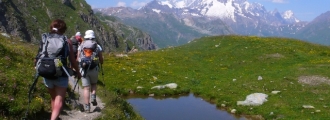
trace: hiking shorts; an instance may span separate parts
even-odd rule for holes
[[[62,87],[67,88],[68,86],[68,77],[60,77],[56,79],[49,79],[43,78],[45,86],[48,88],[54,88],[55,86],[58,87]]]
[[[89,86],[92,84],[96,84],[98,80],[98,68],[96,68],[98,67],[94,68],[90,70],[87,71],[86,76],[87,77],[83,77],[81,78],[82,82],[82,86],[84,86],[82,87]]]

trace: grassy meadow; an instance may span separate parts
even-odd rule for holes
[[[281,38],[263,38],[252,36],[216,36],[214,37],[206,37],[195,40],[183,46],[167,48],[154,51],[146,51],[130,54],[126,57],[117,57],[112,54],[105,55],[104,74],[104,81],[105,86],[102,89],[106,91],[114,91],[120,95],[128,95],[132,94],[145,95],[153,94],[156,96],[167,96],[187,93],[191,92],[202,97],[206,100],[215,104],[220,108],[229,111],[235,109],[237,115],[244,115],[250,118],[255,119],[328,119],[330,115],[329,76],[330,58],[330,47],[313,44],[293,39]],[[238,106],[236,101],[244,101],[247,95],[254,93],[263,93],[268,95],[267,102],[260,106]],[[170,83],[178,83],[178,89],[150,89],[154,86],[167,84]],[[303,108],[304,105],[310,105],[315,108]],[[281,91],[277,94],[272,94],[271,91]],[[262,76],[262,80],[257,79]]]
[[[28,107],[28,94],[31,84],[32,86],[34,75],[35,75],[34,62],[33,61],[37,52],[38,45],[36,45],[21,41],[13,37],[11,38],[7,38],[0,34],[0,54],[1,56],[0,61],[0,120],[19,120],[25,117],[25,113]],[[27,118],[33,120],[42,120],[50,118],[50,96],[48,93],[48,91],[42,81],[40,76],[38,82],[33,92],[30,107]],[[138,119],[142,119],[137,115],[136,115],[132,108],[125,100],[120,98],[115,92],[109,91],[105,91],[103,95],[107,95],[106,104],[109,109],[103,110],[108,112],[106,119],[127,119],[129,116],[131,120]],[[74,109],[70,105],[66,104],[67,109]]]
[[[244,115],[254,119],[328,119],[330,115],[329,76],[328,72],[330,65],[330,48],[327,46],[318,45],[292,39],[282,38],[263,38],[251,36],[216,36],[200,38],[182,46],[160,49],[156,51],[143,51],[127,55],[129,56],[116,57],[114,53],[104,53],[105,59],[103,66],[104,77],[100,74],[99,90],[98,94],[106,104],[103,114],[99,119],[138,120],[142,119],[122,97],[131,94],[147,96],[153,94],[156,96],[167,96],[191,93],[202,97],[207,101],[214,103],[220,108],[229,111],[236,109],[236,115]],[[0,88],[1,92],[0,99],[0,119],[19,119],[23,117],[28,103],[28,94],[29,88],[33,81],[34,70],[33,59],[37,50],[37,46],[29,43],[19,41],[12,38],[6,38],[0,35],[0,53],[3,57],[0,60]],[[34,92],[28,118],[35,119],[47,118],[50,110],[50,102],[49,95],[40,78]],[[267,102],[260,106],[238,106],[236,102],[245,100],[246,96],[253,93],[264,93],[268,95]],[[167,84],[170,83],[178,83],[178,89],[150,89],[154,86]],[[309,105],[315,108],[303,108],[304,105]],[[277,94],[272,94],[271,91],[281,91]],[[40,116],[40,113],[47,113],[46,116]],[[258,80],[259,75],[263,80]]]

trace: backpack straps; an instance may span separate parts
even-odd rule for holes
[[[63,55],[64,58],[68,57],[68,52],[70,51],[69,46],[67,39],[67,37],[65,36],[63,36],[64,43],[63,48],[64,46],[64,57]]]
[[[48,40],[47,39],[49,35],[49,33],[45,33],[43,34],[42,35],[42,43],[44,43],[42,45],[42,50],[44,50],[43,54],[46,55],[41,57],[48,57],[47,46],[48,48]],[[44,44],[45,44],[47,45],[43,45]]]

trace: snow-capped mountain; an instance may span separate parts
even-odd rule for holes
[[[288,10],[282,13],[282,16],[287,22],[292,23],[296,23],[301,21],[299,20],[295,17],[293,12],[290,10]]]
[[[296,18],[291,10],[280,12],[276,10],[271,11],[267,11],[263,5],[259,3],[252,3],[247,0],[165,0],[160,1],[158,0],[154,0],[137,10],[134,10],[126,8],[116,8],[96,9],[94,10],[99,11],[105,14],[115,16],[121,19],[125,23],[143,30],[145,30],[154,37],[154,41],[158,44],[165,40],[173,40],[175,44],[184,43],[190,41],[192,37],[196,37],[206,35],[241,34],[239,35],[273,36],[288,37],[294,37],[297,30],[299,30],[307,24],[301,21]],[[168,38],[164,38],[164,33],[168,33]],[[198,33],[191,34],[194,30]],[[157,25],[158,29],[154,29]]]
[[[268,21],[272,21],[274,17],[281,20],[280,23],[289,22],[287,23],[299,22],[298,18],[295,18],[294,14],[291,10],[285,11],[282,15],[279,13],[273,11],[269,12],[264,8],[264,6],[258,3],[251,3],[246,0],[177,0],[157,1],[155,0],[146,5],[144,8],[152,9],[158,12],[173,12],[177,14],[175,15],[182,16],[187,16],[187,15],[203,17],[212,17],[219,18],[223,20],[230,20],[237,23],[237,19],[241,19],[243,18],[248,19],[252,19],[256,18],[263,19]],[[281,16],[276,16],[277,13]]]

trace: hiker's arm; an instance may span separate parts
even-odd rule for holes
[[[75,56],[77,56],[76,61],[79,62],[80,54],[80,47],[78,47],[77,55]]]
[[[99,52],[98,55],[100,64],[103,64],[103,57],[102,52]]]
[[[75,71],[79,71],[78,65],[76,60],[75,59],[73,51],[73,49],[71,41],[68,40],[69,46],[69,52],[70,50],[69,55],[69,59],[72,66],[75,70]],[[78,80],[79,78],[80,80],[81,76],[80,72],[77,72],[78,76]]]

